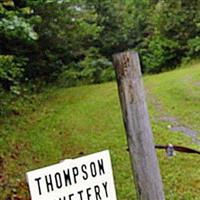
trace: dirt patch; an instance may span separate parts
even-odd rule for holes
[[[175,117],[165,116],[161,116],[160,118],[159,116],[159,121],[168,122],[175,124],[177,124],[177,119]]]
[[[200,140],[197,139],[198,132],[189,128],[185,126],[181,125],[175,117],[167,116],[161,116],[160,118],[159,116],[159,121],[168,122],[170,123],[169,127],[170,131],[175,132],[181,132],[190,137],[191,137],[193,142],[199,145],[200,145]]]
[[[181,132],[190,137],[191,137],[193,142],[199,145],[200,145],[200,141],[197,137],[198,133],[198,131],[193,130],[183,125],[179,122],[177,118],[169,115],[164,114],[164,111],[162,106],[160,102],[153,96],[148,92],[147,91],[148,99],[154,106],[156,110],[158,115],[154,117],[156,121],[167,122],[169,123],[169,125],[168,127],[170,131],[175,132]],[[200,83],[199,81],[199,85],[200,87]]]
[[[193,142],[199,145],[200,145],[200,140],[198,139],[197,138],[198,132],[183,126],[174,126],[169,129],[173,132],[181,132],[190,137],[191,137]]]
[[[197,137],[195,136],[199,133],[196,131],[195,131],[183,126],[175,126],[170,129],[170,130],[174,132],[182,132],[187,135],[191,137]]]

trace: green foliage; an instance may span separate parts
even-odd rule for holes
[[[6,38],[11,39],[19,39],[29,41],[36,40],[38,39],[38,35],[37,34],[33,29],[32,25],[29,24],[24,18],[16,16],[17,15],[9,14],[6,18],[2,18],[0,22],[0,25],[1,33],[5,35]]]
[[[13,56],[9,55],[0,55],[0,116],[3,116],[10,112],[14,109],[10,109],[10,105],[14,103],[13,98],[15,99],[15,97],[20,96],[22,91],[22,88],[20,83],[23,78],[24,71],[24,67],[26,64],[26,59],[22,58],[17,58]]]
[[[148,57],[146,64],[150,64],[150,67],[146,65],[147,72],[156,66],[157,70],[153,70],[158,73],[164,69],[168,69],[170,65],[171,66],[177,66],[186,56],[190,55],[190,59],[191,59],[197,56],[198,52],[193,55],[192,54],[195,48],[197,50],[198,43],[198,38],[195,37],[198,36],[200,30],[198,25],[199,19],[199,5],[200,7],[199,1],[193,0],[189,3],[183,0],[178,0],[176,1],[171,0],[167,1],[160,1],[156,3],[151,7],[152,11],[149,15],[149,21],[151,28],[151,33],[147,40],[149,45],[145,46],[146,51],[148,56],[149,52],[153,56]],[[153,55],[151,52],[154,51]],[[146,61],[146,58],[143,59]],[[156,60],[158,61],[156,64]]]
[[[188,47],[189,49],[188,54],[190,57],[194,57],[196,56],[197,58],[200,52],[200,37],[198,36],[196,36],[196,37],[189,40],[188,41]]]
[[[66,71],[66,66],[70,66],[74,63],[78,63],[84,56],[86,50],[91,47],[94,42],[98,37],[100,30],[96,23],[96,15],[92,9],[90,10],[85,7],[83,3],[79,3],[79,1],[65,1],[61,2],[57,1],[56,2],[40,4],[35,7],[35,14],[41,17],[42,23],[36,25],[35,28],[39,35],[40,36],[36,46],[34,47],[33,52],[37,59],[30,57],[30,64],[26,71],[27,76],[31,79],[35,80],[34,79],[39,76],[45,81],[51,82],[57,79],[58,76],[63,76],[63,71]],[[71,67],[67,68],[71,71]],[[76,80],[72,80],[72,82],[76,82]]]
[[[175,62],[177,58],[176,57],[176,51],[178,48],[179,47],[177,42],[173,41],[161,36],[158,35],[151,38],[148,46],[148,50],[144,53],[142,58],[143,60],[143,62],[146,67],[146,72],[159,72],[165,70],[169,67],[172,67],[173,61]]]
[[[63,67],[63,72],[59,75],[58,79],[58,83],[60,86],[67,87],[78,85],[82,84],[81,83],[80,72],[80,66],[76,63],[71,63],[67,66]]]
[[[86,52],[85,58],[78,63],[72,63],[65,68],[61,74],[59,78],[59,82],[61,85],[70,86],[78,85],[83,84],[99,83],[113,80],[114,78],[114,71],[112,65],[112,63],[106,58],[100,55],[97,49],[93,48],[92,48],[87,51]]]
[[[27,64],[29,59],[26,53],[27,49],[26,48],[27,46],[31,47],[38,38],[38,34],[35,31],[33,25],[30,20],[31,18],[31,12],[29,7],[25,7],[21,8],[15,7],[14,1],[7,1],[0,2],[0,35],[1,39],[0,44],[1,42],[0,49],[0,85],[2,90],[10,91],[16,95],[19,95],[21,90],[21,85],[22,81],[26,79],[25,73]]]
[[[98,52],[97,49],[92,48],[86,53],[86,57],[79,63],[82,70],[81,71],[81,76],[87,83],[88,81],[91,83],[98,83],[108,81],[113,79],[114,70],[110,70],[112,69],[112,63],[106,59],[107,58],[101,56]],[[108,72],[111,72],[109,75]]]
[[[19,94],[19,84],[20,80],[23,76],[23,72],[24,70],[23,68],[25,64],[26,64],[24,59],[18,59],[13,56],[8,55],[4,56],[5,55],[0,55],[0,78],[1,88],[8,90],[11,90],[13,93],[18,94]]]

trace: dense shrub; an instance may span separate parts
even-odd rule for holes
[[[84,59],[77,63],[72,63],[65,67],[63,71],[59,77],[59,82],[61,85],[70,86],[78,85],[83,84],[99,83],[113,80],[114,78],[114,71],[112,65],[112,63],[106,58],[100,55],[97,49],[93,48],[92,48],[87,51]]]
[[[200,37],[198,36],[196,36],[196,37],[189,40],[188,43],[188,51],[189,49],[188,53],[188,56],[191,57],[198,57],[200,52]]]
[[[26,63],[24,59],[20,59],[10,55],[0,55],[0,88],[1,88],[5,90],[9,90],[16,94],[18,94],[20,91],[20,81],[23,76],[24,66]]]
[[[111,68],[112,70],[112,64],[108,59],[104,57],[99,54],[97,49],[92,48],[86,53],[86,57],[80,62],[79,62],[81,70],[81,78],[87,83],[98,83],[108,81],[113,79],[113,74]],[[108,72],[111,72],[109,75]]]
[[[177,42],[170,40],[161,36],[157,35],[157,36],[152,37],[149,42],[147,50],[146,49],[145,53],[142,58],[143,59],[143,63],[145,66],[145,71],[148,72],[160,72],[167,69],[167,68],[177,64],[178,60],[178,58],[176,58],[176,52],[179,46]]]

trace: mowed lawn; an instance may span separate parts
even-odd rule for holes
[[[30,199],[28,190],[25,179],[25,172],[56,163],[64,159],[73,158],[108,149],[110,150],[111,154],[118,200],[132,200],[136,199],[128,152],[126,151],[127,147],[126,140],[119,103],[116,82],[103,84],[65,89],[54,88],[48,89],[44,94],[33,95],[31,102],[18,101],[17,106],[18,112],[6,117],[0,119],[0,199],[4,200],[11,199]],[[166,144],[170,143],[178,145],[182,145],[200,150],[200,146],[196,144],[194,139],[184,133],[172,131],[169,129],[177,124],[197,132],[196,140],[200,139],[200,65],[197,64],[173,71],[151,76],[145,76],[144,79],[147,96],[149,111],[151,120],[155,143],[160,144]],[[178,153],[171,159],[167,158],[164,151],[157,150],[165,192],[166,199],[171,200],[200,200],[200,155]]]

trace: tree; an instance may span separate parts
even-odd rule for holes
[[[29,7],[22,8],[15,6],[15,2],[11,0],[7,1],[0,2],[0,36],[1,40],[0,51],[0,83],[2,88],[16,92],[20,92],[16,89],[19,85],[19,83],[23,76],[24,69],[28,60],[29,59],[25,56],[26,48],[31,46],[38,38],[38,34],[34,30],[33,25],[31,22],[31,11]]]

